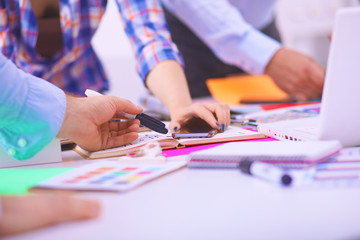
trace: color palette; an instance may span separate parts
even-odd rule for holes
[[[265,116],[252,117],[252,119],[256,121],[258,123],[269,123],[286,120],[301,119],[301,118],[314,117],[318,116],[320,112],[320,108],[318,107],[308,107],[310,108],[298,109],[294,109],[286,111],[282,113],[276,113]]]
[[[162,164],[131,164],[133,165],[120,164],[114,161],[101,161],[83,166],[70,171],[47,180],[36,186],[38,188],[64,189],[75,190],[106,191],[125,191],[165,174],[174,171],[183,167],[186,165],[186,161],[169,162]]]

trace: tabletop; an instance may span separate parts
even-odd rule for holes
[[[79,222],[74,222],[58,225],[28,233],[4,238],[8,240],[23,239],[32,240],[59,239],[63,238],[69,240],[90,239],[179,239],[360,239],[360,209],[359,205],[360,189],[348,187],[328,187],[322,188],[300,187],[283,187],[273,184],[242,174],[236,169],[192,169],[184,168],[143,185],[128,192],[122,193],[82,193],[81,196],[97,199],[102,202],[102,214],[98,219]],[[71,167],[83,165],[93,161],[84,160],[73,151],[63,152],[63,163],[43,165],[47,167]]]

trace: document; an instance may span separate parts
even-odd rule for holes
[[[182,148],[188,146],[200,145],[205,144],[225,142],[254,139],[263,138],[266,137],[262,134],[239,127],[235,126],[229,126],[225,132],[216,134],[213,138],[202,138],[180,139],[176,139],[172,138],[170,133],[166,135],[161,134],[154,132],[139,132],[139,138],[131,143],[120,147],[99,151],[94,152],[90,152],[80,148],[81,147],[76,147],[74,150],[86,158],[93,159],[108,157],[113,157],[120,156],[128,154],[136,153],[139,148],[150,142],[154,141],[158,141],[162,149],[167,149]]]

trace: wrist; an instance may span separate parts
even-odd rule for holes
[[[268,62],[265,68],[265,69],[264,73],[271,76],[273,71],[273,68],[277,66],[278,62],[278,58],[282,56],[284,52],[288,51],[285,49],[287,48],[281,47],[275,52]]]
[[[71,122],[76,118],[73,116],[80,114],[78,110],[79,108],[77,107],[79,98],[68,95],[66,95],[66,108],[62,124],[59,131],[57,135],[58,138],[68,138],[72,140],[75,140],[76,136],[76,132],[74,128],[75,123]]]

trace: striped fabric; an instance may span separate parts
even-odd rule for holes
[[[89,88],[102,92],[108,90],[109,84],[103,68],[90,43],[93,36],[103,16],[107,2],[106,0],[60,0],[60,21],[63,38],[63,49],[58,52],[51,58],[45,58],[39,55],[36,50],[37,28],[37,21],[30,4],[30,0],[0,0],[0,48],[3,54],[13,61],[18,67],[29,73],[47,80],[68,92],[77,95],[83,95],[85,90]],[[126,33],[130,40],[137,59],[137,71],[144,81],[150,70],[158,63],[165,60],[175,60],[182,63],[181,57],[176,46],[171,42],[159,0],[116,0],[121,15],[123,20]]]

